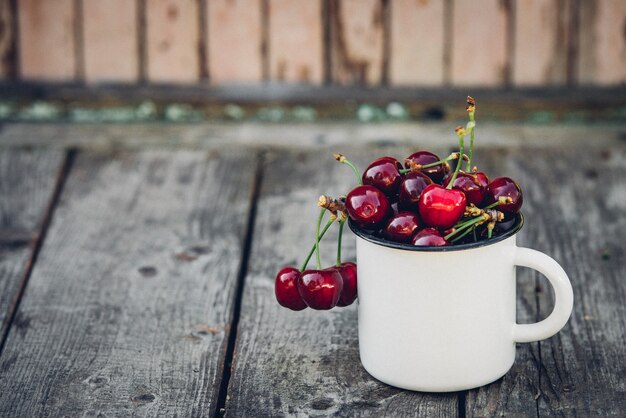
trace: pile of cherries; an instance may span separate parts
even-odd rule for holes
[[[277,275],[275,285],[276,298],[281,305],[294,310],[301,310],[308,306],[314,309],[330,309],[335,306],[346,306],[351,304],[357,296],[356,264],[352,263],[341,263],[340,256],[342,227],[347,217],[359,228],[381,239],[412,246],[449,246],[490,239],[508,231],[516,226],[524,195],[517,183],[509,177],[496,177],[490,181],[486,174],[471,166],[474,141],[475,122],[474,117],[476,106],[473,98],[468,97],[466,108],[470,119],[465,127],[457,127],[455,131],[459,140],[460,150],[443,159],[428,151],[418,151],[408,156],[403,164],[393,157],[385,156],[374,160],[361,174],[352,163],[341,154],[335,154],[336,160],[350,166],[356,174],[360,184],[349,192],[345,198],[335,199],[322,196],[319,204],[322,208],[318,224],[315,245],[301,269],[286,266]],[[319,241],[339,213],[341,214],[337,265],[322,270],[319,261]],[[304,270],[315,248],[318,257],[318,270]],[[320,224],[325,211],[331,211],[331,220],[320,234]],[[465,154],[464,139],[468,134],[470,138],[469,154]],[[456,168],[451,170],[450,161],[456,161]]]

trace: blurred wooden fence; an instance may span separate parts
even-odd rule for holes
[[[617,85],[626,83],[626,0],[107,0],[0,0],[0,78],[9,80],[102,83],[208,83],[215,85],[270,82],[386,86],[477,86]]]

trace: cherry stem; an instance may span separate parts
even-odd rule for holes
[[[362,185],[362,179],[359,171],[353,163],[344,156],[341,154],[335,154],[335,159],[341,163],[348,165],[353,171],[355,173],[359,185]]]
[[[470,233],[470,232],[474,231],[474,235],[476,230],[475,228],[467,228],[467,229],[464,233],[457,237],[456,237],[453,239],[452,240],[453,243],[456,242],[464,237]]]
[[[320,212],[320,214],[318,218],[316,230],[316,237],[315,246],[316,258],[317,266],[318,270],[321,270],[321,264],[319,248],[319,242],[320,228],[322,220],[327,209],[323,208],[322,208]]]
[[[468,112],[470,122],[468,123],[468,127],[470,127],[470,144],[468,156],[468,159],[466,167],[467,172],[471,172],[471,163],[472,159],[474,142],[475,132],[475,123],[474,116],[475,112]]]
[[[456,227],[455,230],[448,234],[444,237],[447,241],[448,240],[455,235],[461,231],[479,222],[483,222],[485,221],[485,217],[483,216],[479,216],[463,223]]]
[[[339,221],[338,243],[337,246],[337,256],[336,265],[338,268],[341,264],[341,254],[342,240],[342,236],[344,224],[346,222],[347,218],[346,218]]]
[[[447,187],[448,190],[452,189],[462,164],[462,160],[458,160],[454,173]],[[459,140],[460,146],[460,156],[464,154],[464,141],[465,131],[458,133]]]
[[[311,248],[305,260],[300,269],[301,272],[305,270],[312,256],[316,249],[316,243],[314,243]],[[333,224],[334,220],[330,219],[325,226],[321,232],[318,236],[318,240],[321,240],[332,224]]]
[[[491,209],[496,207],[501,204],[499,203],[501,202],[497,201],[481,209],[486,210]]]
[[[459,158],[459,154],[455,152],[456,153],[453,153],[449,156],[441,160],[431,163],[423,165],[420,166],[420,170],[433,167],[444,163],[449,161],[454,160]],[[410,173],[408,172],[415,171],[411,168],[405,168],[407,169],[402,169],[398,171],[402,174]],[[465,157],[465,155],[462,156]]]

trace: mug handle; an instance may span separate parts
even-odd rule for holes
[[[513,328],[513,341],[521,343],[538,341],[546,339],[556,334],[567,322],[571,314],[573,306],[573,292],[571,284],[566,273],[563,269],[554,259],[543,253],[532,249],[527,248],[517,247],[514,259],[514,265],[528,267],[536,270],[543,274],[549,281],[554,289],[555,297],[555,303],[552,313],[546,318],[538,323],[528,324],[515,324]]]

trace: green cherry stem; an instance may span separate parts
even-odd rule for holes
[[[316,255],[317,269],[321,271],[321,262],[319,248],[319,243],[320,239],[319,239],[321,223],[323,218],[326,211],[326,209],[322,208],[319,215],[317,223],[316,232],[315,251]]]
[[[475,228],[467,228],[464,233],[459,236],[452,239],[453,244],[454,243],[461,239],[467,235],[471,232],[474,231],[474,235],[476,230]]]
[[[461,231],[462,231],[480,222],[485,222],[486,220],[484,216],[479,216],[479,217],[469,220],[459,226],[453,231],[448,234],[444,237],[447,241],[448,240],[457,234]]]
[[[359,186],[360,185],[362,185],[362,179],[359,171],[353,163],[347,159],[344,155],[338,153],[334,153],[334,158],[341,163],[348,165],[353,171],[355,174],[357,178]]]
[[[456,132],[459,138],[460,150],[460,154],[458,155],[463,155],[464,153],[464,142],[465,130],[462,128],[457,128]],[[448,184],[447,189],[451,190],[453,186],[459,172],[462,164],[462,160],[461,160],[459,161],[458,161],[453,175],[449,183]]]
[[[420,166],[420,170],[433,167],[444,163],[449,161],[458,159],[459,158],[459,154],[455,152],[456,153],[453,153],[449,156],[441,160],[431,163],[423,165]],[[405,168],[407,169],[402,169],[398,171],[402,174],[405,174],[410,172],[414,170],[410,168]],[[464,159],[467,156],[463,155]]]
[[[311,248],[305,260],[300,269],[301,272],[305,270],[312,256],[316,249],[316,243],[314,243]],[[333,223],[334,222],[331,218],[322,230],[320,234],[318,236],[318,240],[321,240],[330,227]]]
[[[336,265],[338,268],[341,264],[341,254],[342,240],[342,236],[344,224],[346,222],[347,218],[346,218],[339,221],[338,244],[337,242],[337,256]]]
[[[469,112],[469,118],[470,120],[465,128],[470,130],[470,143],[467,163],[466,167],[466,171],[469,173],[471,170],[471,163],[472,159],[474,142],[475,132],[475,126],[476,124],[474,120],[474,112]]]

